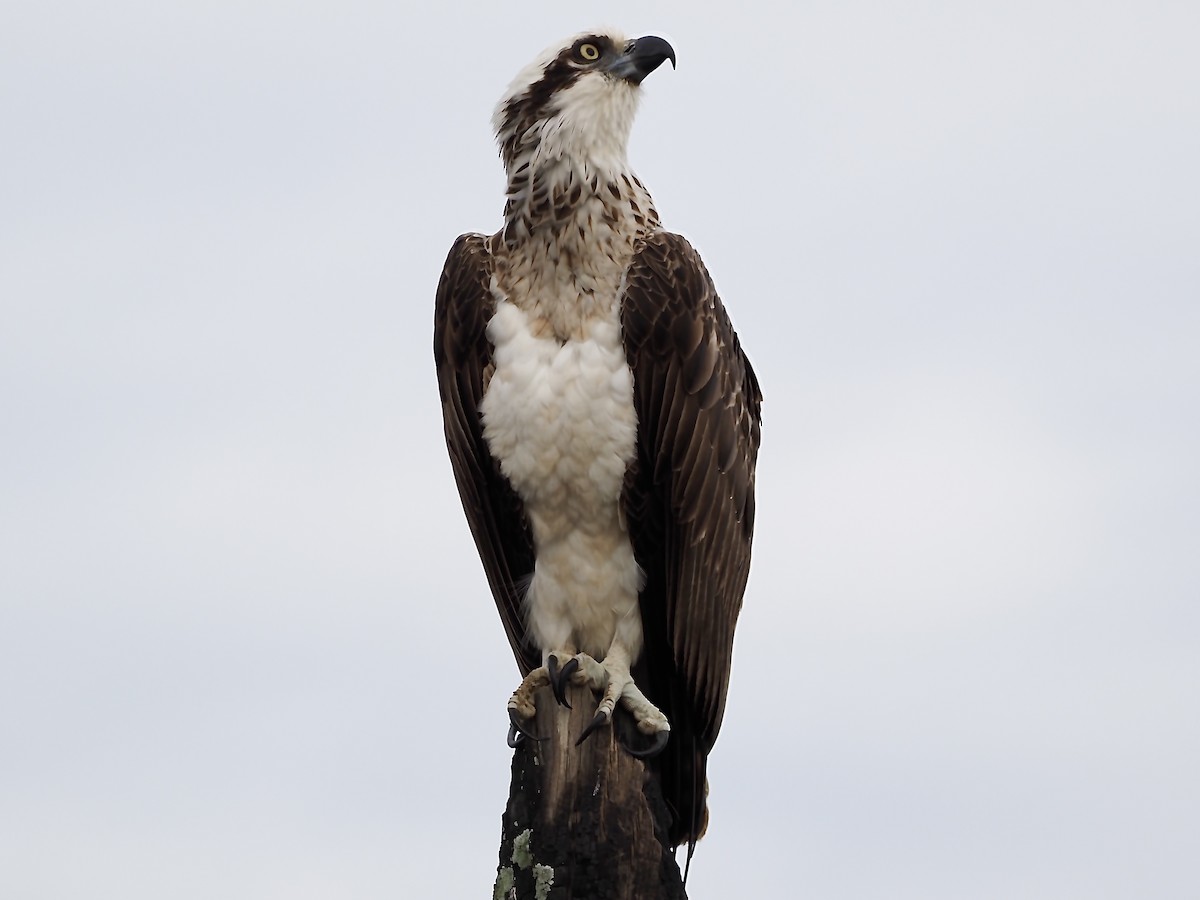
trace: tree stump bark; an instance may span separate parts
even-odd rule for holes
[[[494,900],[687,900],[679,869],[667,840],[668,812],[654,771],[619,746],[612,728],[601,728],[578,747],[574,743],[594,716],[597,699],[587,687],[570,685],[567,694],[572,710],[558,705],[548,687],[537,694],[537,715],[531,729],[541,741],[523,740],[514,752],[509,800],[505,811]]]

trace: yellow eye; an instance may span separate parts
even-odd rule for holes
[[[586,61],[595,61],[601,56],[600,51],[594,44],[586,43],[580,46],[578,50],[580,58]]]

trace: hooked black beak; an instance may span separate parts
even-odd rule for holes
[[[644,36],[628,43],[623,53],[609,65],[608,70],[613,75],[624,79],[639,86],[643,79],[660,66],[664,60],[670,59],[673,69],[675,65],[675,53],[668,41],[656,36]]]

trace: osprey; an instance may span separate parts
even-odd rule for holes
[[[723,718],[734,634],[750,564],[761,397],[758,383],[702,260],[684,237],[663,230],[649,192],[629,167],[625,151],[643,79],[675,53],[665,40],[652,36],[629,40],[615,33],[585,33],[550,49],[518,74],[496,108],[493,122],[508,180],[503,229],[493,235],[463,234],[451,248],[436,293],[434,348],[447,443],[462,503],[523,680],[508,703],[511,747],[528,734],[537,691],[548,684],[558,702],[566,704],[565,682],[588,683],[600,696],[595,717],[579,740],[628,712],[634,725],[624,746],[656,769],[672,816],[670,845],[694,844],[707,825],[705,764]]]

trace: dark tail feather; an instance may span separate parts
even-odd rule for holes
[[[692,727],[689,716],[681,711],[687,707],[676,706],[670,741],[661,758],[660,770],[664,797],[673,814],[673,821],[669,832],[671,844],[676,847],[687,843],[689,861],[696,842],[704,833],[707,823],[706,796],[707,792],[706,771],[707,755]]]

